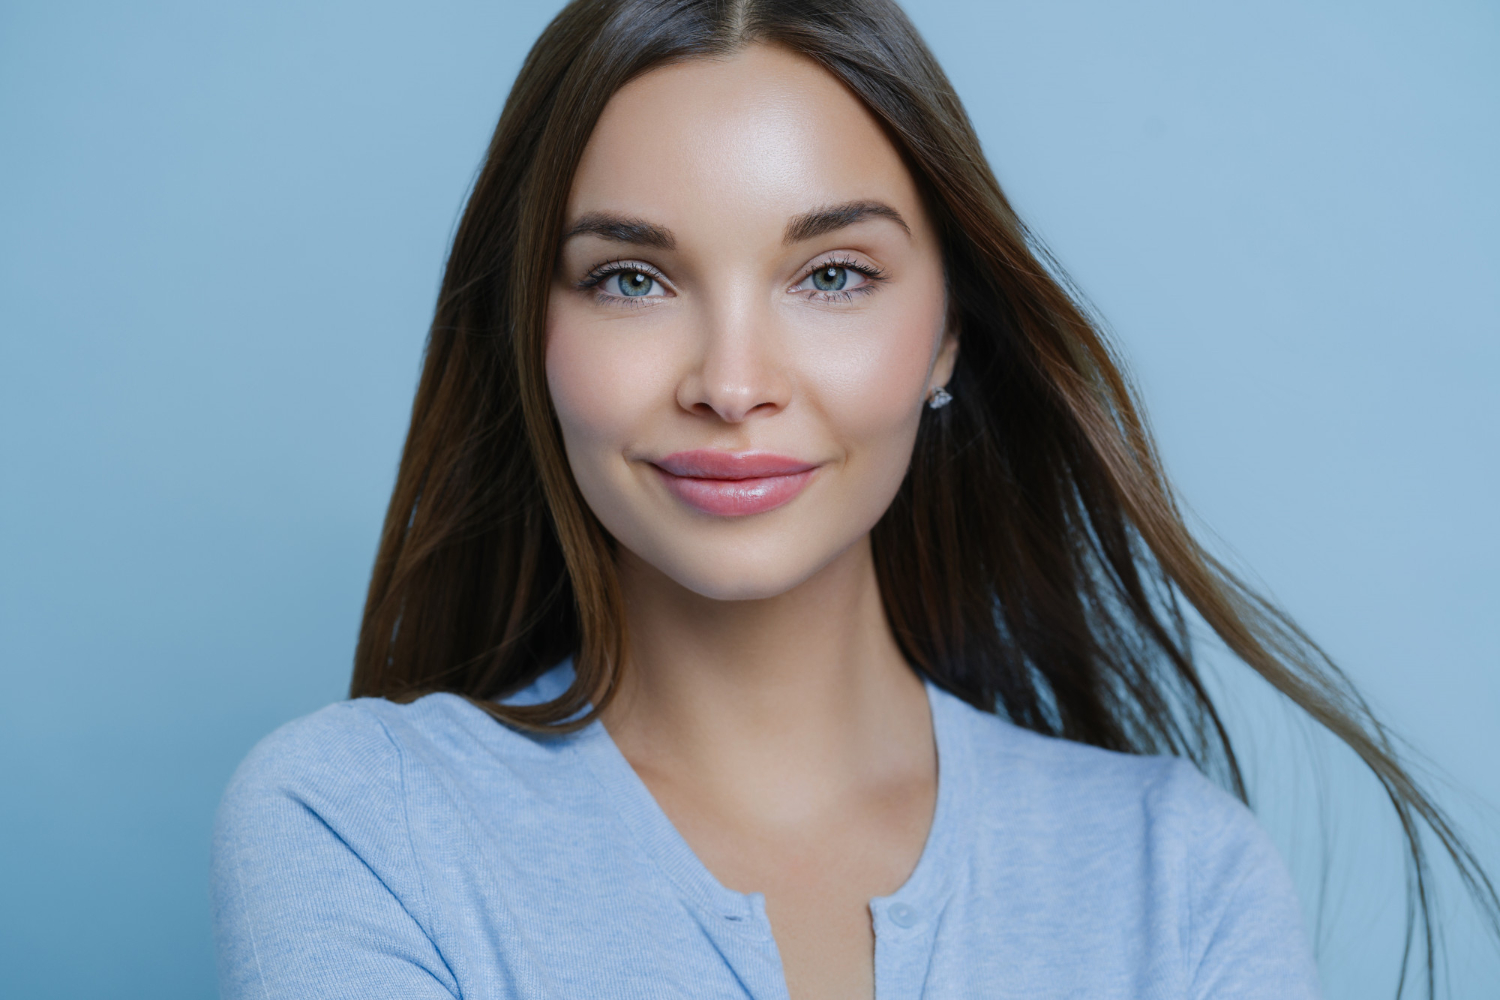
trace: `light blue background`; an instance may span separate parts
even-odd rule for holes
[[[370,560],[399,449],[446,241],[513,74],[554,5],[502,3],[78,3],[53,0],[0,7],[0,810],[0,994],[21,997],[206,997],[214,991],[205,876],[211,810],[234,764],[263,733],[343,695]],[[1500,862],[1493,803],[1500,802],[1500,532],[1496,532],[1500,342],[1500,11],[1492,2],[943,2],[924,0],[913,13],[962,94],[1008,192],[1111,322],[1144,389],[1169,465],[1194,511],[1347,668],[1379,709],[1467,793],[1447,793],[1493,870]],[[1336,752],[1318,751],[1338,806],[1323,966],[1331,998],[1386,996],[1399,936],[1400,877],[1391,823],[1368,782]],[[1225,687],[1254,746],[1261,803],[1313,903],[1317,872],[1306,773],[1286,751],[1296,742],[1254,686],[1230,679]],[[1455,997],[1493,996],[1500,963],[1453,892]]]

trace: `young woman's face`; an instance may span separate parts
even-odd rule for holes
[[[950,375],[957,344],[945,329],[944,277],[936,234],[901,158],[863,105],[816,63],[775,47],[754,46],[726,60],[700,59],[656,69],[631,82],[611,99],[590,138],[571,190],[564,240],[547,321],[546,373],[572,471],[589,506],[623,548],[697,594],[720,599],[766,598],[792,589],[862,540],[886,510],[905,475],[925,398]]]

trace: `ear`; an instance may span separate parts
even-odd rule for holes
[[[950,323],[946,327],[936,353],[928,383],[928,390],[946,386],[953,374],[959,347],[959,339],[956,326]]]

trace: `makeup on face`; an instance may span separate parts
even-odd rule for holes
[[[570,199],[547,317],[547,381],[573,476],[584,499],[618,546],[685,588],[716,599],[759,599],[783,593],[857,545],[884,513],[905,477],[927,393],[946,380],[954,348],[946,333],[946,289],[938,236],[903,160],[867,109],[820,66],[772,47],[752,47],[727,60],[689,60],[655,69],[622,87],[606,108],[580,161]]]
[[[673,453],[650,463],[670,492],[684,504],[701,513],[721,517],[741,517],[767,512],[788,503],[802,492],[815,475],[819,464],[762,452],[734,452],[710,450],[694,450]]]

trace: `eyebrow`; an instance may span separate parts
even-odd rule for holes
[[[575,236],[587,234],[597,236],[610,241],[651,247],[668,251],[675,248],[675,238],[670,230],[640,219],[613,215],[606,213],[589,213],[579,218],[562,237],[564,242]]]
[[[853,201],[818,209],[792,217],[785,228],[783,243],[790,245],[833,232],[872,218],[885,218],[894,221],[910,236],[910,228],[897,210],[883,203],[875,201]],[[651,247],[669,251],[675,249],[676,241],[671,230],[638,218],[595,212],[580,217],[563,235],[563,242],[579,235],[591,235],[615,242]]]
[[[784,233],[783,242],[789,245],[833,232],[872,218],[885,218],[894,221],[909,235],[911,230],[899,212],[884,203],[873,201],[854,201],[819,209],[791,218]]]

